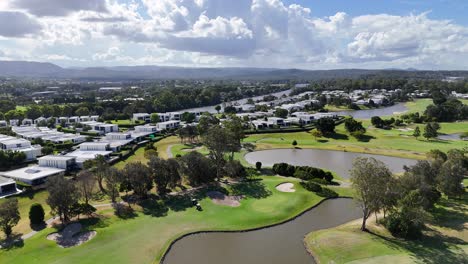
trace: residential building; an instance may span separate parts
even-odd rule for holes
[[[17,138],[0,134],[0,150],[5,151],[18,151],[23,152],[26,156],[26,160],[29,161],[34,160],[39,156],[42,154],[41,151],[42,147],[39,145],[31,145],[31,142],[25,139]]]
[[[151,121],[151,115],[147,113],[134,113],[132,119],[134,121],[142,121],[147,122],[147,123]]]
[[[0,198],[7,196],[5,195],[13,194],[18,192],[16,184],[17,183],[13,180],[8,178],[2,177],[0,177]]]
[[[166,130],[178,128],[180,125],[180,121],[176,121],[172,120],[171,121],[161,122],[156,124],[158,130]]]

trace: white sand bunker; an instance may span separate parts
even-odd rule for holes
[[[234,196],[229,196],[217,191],[211,191],[207,193],[207,197],[211,198],[212,202],[216,204],[234,207],[237,207],[241,205],[240,201],[243,197],[242,195]]]
[[[294,188],[294,184],[292,183],[284,183],[277,185],[276,188],[278,191],[283,192],[295,192],[296,190]]]
[[[65,248],[76,246],[80,245],[94,238],[97,232],[95,231],[89,231],[81,232],[83,226],[79,223],[74,223],[67,226],[60,232],[52,233],[47,236],[47,239],[51,240],[56,241],[59,246]]]

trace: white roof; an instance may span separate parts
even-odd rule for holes
[[[11,184],[16,182],[15,181],[11,179],[3,177],[0,176],[0,186]]]
[[[30,181],[47,177],[59,174],[66,171],[63,169],[48,167],[34,166],[30,166],[32,167],[26,167],[10,171],[5,172],[1,172],[2,175],[6,177],[22,180],[22,179]]]
[[[46,155],[48,156],[44,156],[37,159],[40,160],[64,160],[64,161],[76,159],[75,158],[74,156],[62,155]]]
[[[87,160],[95,159],[96,157],[100,155],[105,156],[109,155],[113,152],[111,151],[87,151],[77,150],[67,154],[67,156],[72,156],[76,157],[77,162],[83,162]],[[109,143],[104,143],[107,144]]]

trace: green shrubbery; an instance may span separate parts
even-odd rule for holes
[[[285,163],[278,163],[273,165],[273,171],[278,174],[284,176],[290,176],[301,179],[306,181],[314,179],[324,179],[329,183],[333,180],[333,176],[331,172],[328,172],[318,168],[307,166],[296,166]]]

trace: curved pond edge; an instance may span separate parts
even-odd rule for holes
[[[353,199],[353,197],[347,196],[339,196],[341,197],[329,198],[325,198],[320,201],[316,204],[308,208],[296,215],[276,223],[254,228],[235,230],[203,230],[191,232],[182,235],[173,240],[165,250],[158,264],[163,264],[166,258],[169,251],[173,248],[174,244],[182,239],[192,235],[200,234],[217,233],[242,233],[261,230],[277,226],[293,221],[298,218],[319,206],[326,201],[330,200],[341,199]],[[304,249],[308,252],[307,248]],[[314,259],[315,261],[315,256]]]

